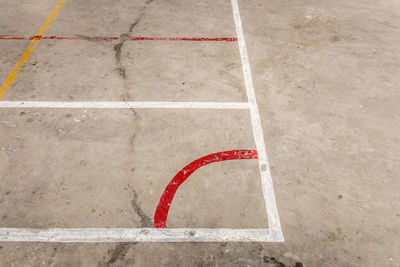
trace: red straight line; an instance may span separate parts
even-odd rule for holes
[[[215,42],[221,41],[224,42],[236,42],[238,38],[234,37],[217,37],[213,38],[195,37],[132,37],[128,38],[124,37],[87,37],[79,36],[73,37],[51,36],[34,36],[28,37],[24,36],[4,35],[0,35],[0,40],[31,40],[35,39],[46,40],[98,40],[106,41],[115,40],[143,41],[191,41],[208,42],[206,41]]]
[[[154,221],[153,228],[165,228],[169,210],[171,204],[176,192],[182,183],[193,173],[198,169],[203,166],[216,162],[229,160],[250,159],[257,159],[258,155],[256,150],[234,150],[232,151],[228,151],[220,152],[208,155],[198,159],[192,162],[185,167],[179,172],[175,176],[170,182],[165,189],[161,197],[156,210],[154,217]]]
[[[197,38],[177,37],[171,37],[167,38],[161,37],[133,37],[128,40],[136,41],[145,40],[168,41],[220,41],[233,42],[237,41],[237,38],[234,37],[230,38],[223,37],[217,38]]]

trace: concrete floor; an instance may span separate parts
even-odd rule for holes
[[[306,0],[238,0],[242,19],[285,242],[275,243],[23,243],[3,242],[0,246],[1,266],[297,266],[400,266],[400,108],[398,104],[400,99],[400,2],[393,0],[320,1]],[[255,149],[248,111],[239,110],[173,110],[139,109],[135,110],[33,109],[0,109],[0,204],[0,227],[146,227],[165,186],[176,173],[192,160],[214,152],[236,149]],[[41,40],[2,100],[61,101],[247,101],[237,43],[207,42]],[[68,0],[44,35],[67,36],[122,36],[127,35],[157,37],[236,37],[230,1],[159,0],[107,1],[86,1]],[[267,222],[256,160],[221,163],[199,170],[178,191],[168,218],[168,227],[252,228],[267,227]],[[0,35],[34,36],[58,0],[44,0],[37,3],[28,0],[8,1],[0,0]],[[4,81],[30,40],[0,40],[0,82]]]

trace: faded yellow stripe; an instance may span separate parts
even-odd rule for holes
[[[37,45],[40,41],[40,37],[44,35],[45,32],[59,11],[66,1],[67,0],[60,0],[59,2],[37,33],[35,37],[28,46],[10,73],[5,81],[2,85],[0,89],[0,101],[4,96],[16,77],[19,72]]]

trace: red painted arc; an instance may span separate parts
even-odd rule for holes
[[[176,174],[174,178],[170,182],[165,189],[161,197],[156,210],[154,218],[154,228],[165,228],[169,210],[171,204],[176,192],[181,184],[193,173],[198,169],[206,165],[217,162],[230,160],[249,159],[257,159],[258,155],[256,150],[234,150],[228,151],[220,152],[208,155],[198,159],[194,161],[189,164]]]

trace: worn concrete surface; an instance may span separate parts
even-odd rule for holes
[[[142,218],[135,213],[137,204],[146,216],[153,218],[156,206],[165,187],[178,171],[193,160],[218,151],[247,148],[255,149],[248,114],[242,111],[154,110],[102,110],[66,109],[62,110],[36,109],[12,110],[2,111],[0,120],[2,124],[1,135],[9,137],[0,141],[2,150],[0,175],[3,179],[0,194],[4,196],[1,209],[1,227],[55,228],[60,227],[144,227],[141,223]],[[200,227],[265,228],[267,224],[256,159],[242,162],[234,161],[221,163],[198,170],[179,190],[170,212],[167,227]],[[218,208],[211,209],[215,203],[221,203]]]
[[[4,100],[18,100],[22,99],[54,101],[152,101],[248,101],[241,76],[241,66],[239,53],[236,43],[216,43],[148,41],[142,42],[125,41],[120,48],[121,41],[95,41],[43,40],[22,71]],[[16,61],[13,56],[11,61]]]
[[[239,0],[244,29],[285,239],[285,243],[190,243],[158,244],[140,243],[82,244],[2,243],[0,247],[1,266],[127,266],[396,266],[400,266],[400,214],[399,149],[400,115],[398,86],[400,82],[400,2],[392,0],[321,1]],[[176,172],[191,160],[216,151],[239,148],[254,149],[247,111],[185,111],[139,110],[133,111],[8,109],[0,111],[1,152],[0,223],[2,227],[139,227],[147,224],[163,187]],[[105,42],[42,40],[6,95],[5,100],[54,100],[246,101],[236,43],[209,43],[123,42],[118,60],[118,41]],[[67,1],[46,34],[64,36],[118,36],[125,34],[138,36],[231,37],[235,34],[229,1],[118,1]],[[259,227],[265,222],[255,161],[250,160],[222,164],[203,169],[178,192],[167,226],[220,227]],[[1,2],[0,34],[34,35],[57,2],[53,0]],[[0,40],[0,81],[4,80],[26,46],[28,41]]]

